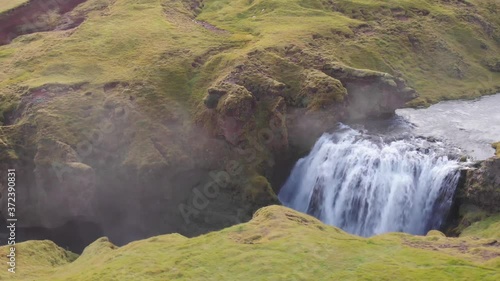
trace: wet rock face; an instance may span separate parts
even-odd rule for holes
[[[500,158],[495,157],[484,161],[480,165],[477,169],[468,171],[466,175],[466,180],[463,189],[459,191],[459,196],[464,202],[473,204],[482,208],[490,212],[500,212]]]
[[[347,90],[349,103],[347,107],[349,119],[361,119],[369,117],[381,117],[393,115],[395,110],[402,107],[409,101],[418,97],[418,95],[415,90],[407,86],[404,80],[385,73],[367,70],[356,69],[338,64],[337,63],[323,65],[323,71],[327,74],[340,80]]]
[[[495,72],[500,72],[500,56],[499,58],[495,58],[491,59],[490,60],[485,62],[486,65],[490,71]]]
[[[318,70],[308,70],[304,71],[303,77],[304,82],[299,95],[300,105],[305,107],[309,110],[319,110],[329,108],[333,105],[338,104],[342,104],[346,98],[347,94],[347,91],[340,81]]]
[[[24,188],[17,188],[17,197],[23,207],[19,209],[18,215],[25,226],[37,226],[49,228],[57,227],[76,217],[89,220],[93,218],[91,203],[96,190],[96,181],[95,172],[93,168],[81,162],[76,152],[68,145],[59,141],[46,139],[39,142],[34,161],[33,175],[30,175],[25,167],[19,170],[26,179],[20,178],[20,186]],[[25,180],[32,177],[36,188],[26,188],[30,186]],[[1,201],[3,207],[5,202]]]
[[[236,144],[240,137],[244,132],[245,126],[254,114],[255,112],[255,97],[247,90],[244,87],[236,85],[228,86],[228,93],[222,97],[218,103],[217,110],[219,118],[218,118],[217,122],[222,134],[230,143]]]

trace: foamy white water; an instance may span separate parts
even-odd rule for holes
[[[494,155],[494,150],[491,146],[491,144],[500,140],[500,94],[490,96],[486,96],[476,100],[468,101],[459,100],[453,101],[444,101],[424,109],[399,109],[395,112],[416,126],[413,127],[413,133],[428,137],[432,137],[444,140],[453,145],[459,147],[468,155],[477,160],[484,160]]]
[[[457,160],[449,159],[444,146],[418,138],[413,138],[391,141],[385,141],[378,137],[369,136],[343,125],[333,134],[326,133],[319,139],[308,156],[299,160],[296,164],[289,178],[280,191],[279,198],[283,204],[302,212],[311,214],[324,222],[341,228],[348,232],[363,236],[370,236],[387,232],[405,232],[413,234],[425,234],[428,230],[440,227],[451,205],[453,195],[459,179],[459,164]]]

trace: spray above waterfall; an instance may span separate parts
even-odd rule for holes
[[[337,226],[351,233],[363,236],[370,236],[387,232],[405,232],[413,234],[424,234],[431,229],[439,228],[443,222],[450,207],[459,178],[459,162],[451,157],[443,144],[420,138],[410,137],[397,140],[385,140],[381,137],[369,135],[341,124],[339,129],[333,133],[325,133],[316,143],[309,155],[297,162],[290,176],[280,192],[279,197],[284,205],[314,216],[326,223]]]

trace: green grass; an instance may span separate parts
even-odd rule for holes
[[[92,243],[75,262],[72,255],[56,247],[49,241],[20,243],[17,247],[19,256],[16,275],[9,275],[10,280],[132,280],[364,280],[469,280],[497,280],[500,276],[500,251],[495,247],[483,246],[489,240],[476,240],[461,238],[447,238],[440,235],[414,236],[399,233],[387,234],[367,239],[350,235],[336,228],[323,224],[314,218],[280,206],[271,206],[259,210],[252,221],[190,239],[175,234],[159,236],[131,243],[118,249],[105,238]],[[0,254],[5,257],[7,247],[1,247]],[[6,270],[1,270],[0,277],[8,277]]]
[[[416,1],[338,1],[333,5],[325,4],[327,1],[257,1],[239,0],[235,1],[207,1],[206,6],[199,18],[234,32],[251,34],[255,37],[253,46],[262,48],[284,44],[296,44],[308,49],[307,44],[324,57],[328,59],[339,60],[351,66],[376,70],[403,75],[422,96],[411,104],[416,105],[428,105],[444,99],[471,98],[497,91],[500,74],[488,71],[484,63],[484,58],[497,57],[499,52],[499,30],[488,36],[480,25],[488,22],[498,27],[500,23],[493,9],[484,9],[490,5],[496,5],[491,1],[470,1],[480,15],[473,14],[457,2],[444,3],[439,1],[420,0]],[[476,16],[478,22],[472,22],[470,16]],[[357,32],[360,26],[368,32]]]
[[[19,6],[29,1],[30,0],[0,0],[0,13],[10,10]]]
[[[194,58],[203,56],[210,50],[239,44],[240,39],[214,33],[193,22],[182,4],[176,1],[161,3],[155,0],[127,1],[89,0],[76,8],[71,14],[76,17],[83,14],[87,20],[72,32],[62,31],[42,32],[19,37],[10,44],[0,47],[0,102],[0,125],[3,121],[3,115],[15,109],[21,95],[30,93],[26,89],[48,88],[46,85],[57,84],[67,88],[59,94],[54,94],[33,108],[34,110],[16,123],[13,128],[20,130],[24,127],[36,124],[46,129],[33,131],[30,135],[13,133],[4,137],[7,143],[27,143],[33,147],[42,138],[58,139],[75,147],[80,141],[89,139],[84,135],[96,129],[106,114],[106,104],[114,103],[120,106],[128,106],[133,113],[142,115],[141,119],[144,124],[130,124],[126,127],[131,131],[142,131],[153,128],[160,134],[165,134],[168,129],[157,123],[156,119],[166,120],[179,117],[188,108],[193,108],[201,100],[193,97],[193,81],[197,74],[191,65]],[[161,162],[162,156],[145,153],[142,157],[140,151],[156,150],[149,141],[149,132],[137,136],[126,149],[125,162],[139,165],[150,162]],[[103,92],[103,85],[117,81],[129,85],[107,92]],[[198,84],[203,86],[209,83],[198,79]],[[129,100],[130,95],[136,98],[133,103]],[[85,96],[90,91],[93,96]],[[176,152],[168,154],[174,157]]]
[[[474,223],[469,227],[464,230],[461,234],[462,237],[473,236],[478,237],[491,238],[500,239],[500,214],[495,215],[482,220]]]

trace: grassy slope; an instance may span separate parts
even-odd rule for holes
[[[402,75],[421,93],[421,97],[412,104],[428,104],[444,99],[476,97],[484,93],[493,92],[493,88],[499,84],[500,75],[489,71],[481,64],[485,61],[498,57],[500,42],[498,30],[500,22],[497,16],[498,6],[488,9],[492,5],[498,5],[490,1],[437,1],[429,0],[407,1],[383,1],[351,0],[339,1],[334,5],[325,4],[326,1],[286,1],[282,0],[264,1],[208,1],[200,18],[237,33],[249,33],[255,37],[253,47],[266,47],[292,43],[302,46],[308,46],[325,57],[340,61],[359,68],[368,68]],[[496,33],[487,34],[481,26],[468,18],[472,15],[495,26]],[[468,8],[464,3],[477,4],[477,8]],[[430,13],[424,17],[418,13]]]
[[[460,235],[464,237],[470,236],[483,237],[491,238],[500,239],[500,214],[495,215],[482,220],[474,223],[469,227],[464,230]]]
[[[192,112],[204,97],[209,86],[243,60],[244,55],[253,49],[274,48],[295,44],[309,52],[319,54],[327,59],[338,60],[355,67],[384,71],[405,77],[422,95],[413,105],[424,105],[444,99],[473,97],[490,92],[500,83],[500,74],[488,71],[483,65],[485,60],[495,59],[500,52],[500,19],[496,16],[497,6],[493,0],[469,0],[477,6],[466,6],[464,1],[440,1],[436,0],[394,1],[342,0],[330,5],[328,1],[310,0],[235,1],[219,0],[207,0],[197,19],[206,21],[228,32],[222,32],[208,28],[192,20],[195,14],[183,4],[192,1],[122,0],[89,0],[75,9],[71,14],[87,18],[77,29],[65,31],[42,32],[19,37],[10,44],[0,47],[0,123],[4,122],[3,115],[15,109],[26,89],[53,83],[68,85],[87,83],[82,91],[51,99],[49,107],[40,106],[10,129],[0,131],[0,138],[7,144],[19,143],[22,136],[15,136],[16,128],[33,123],[33,115],[39,124],[46,124],[50,128],[43,132],[38,130],[34,141],[46,137],[54,137],[73,146],[83,137],[78,132],[91,130],[95,120],[75,121],[82,112],[82,103],[99,107],[103,99],[119,100],[134,96],[139,110],[156,120],[173,115],[180,104]],[[146,85],[111,96],[102,92],[102,85],[116,81]],[[94,92],[98,98],[91,100],[81,95],[88,91]],[[285,83],[295,83],[284,78]]]
[[[18,84],[35,86],[53,82],[62,83],[90,82],[97,84],[117,80],[152,79],[164,92],[180,95],[189,93],[191,89],[181,87],[189,80],[197,81],[197,73],[191,73],[188,61],[214,48],[226,44],[245,47],[232,49],[223,59],[219,56],[216,64],[233,59],[251,49],[293,43],[301,45],[316,44],[325,56],[338,59],[354,66],[392,72],[399,72],[408,77],[422,94],[424,99],[434,102],[440,99],[475,95],[474,90],[490,88],[499,81],[500,75],[491,73],[480,66],[481,60],[498,55],[499,51],[498,34],[487,36],[480,26],[462,19],[466,14],[486,15],[485,20],[493,23],[498,30],[499,19],[484,8],[486,0],[469,1],[478,5],[477,12],[472,12],[452,1],[448,4],[435,0],[401,1],[385,1],[349,0],[337,1],[339,7],[333,8],[318,0],[301,1],[297,0],[247,1],[208,0],[198,18],[233,32],[226,36],[211,32],[192,22],[179,1],[139,1],[118,0],[112,4],[109,0],[91,0],[77,8],[81,13],[88,15],[88,19],[73,33],[58,31],[25,36],[12,44],[0,47],[0,63],[5,72],[0,75],[0,88]],[[408,35],[414,36],[424,44],[421,50],[413,50],[408,42]],[[391,9],[402,9],[408,12],[408,19],[398,21],[391,13]],[[371,32],[355,35],[353,29],[361,25],[368,26]],[[462,69],[465,76],[462,80],[454,77],[455,66]],[[418,17],[412,11],[430,11],[427,17]],[[312,42],[312,34],[320,36],[320,42]],[[480,46],[482,42],[489,49],[483,50]],[[167,13],[162,10],[161,2],[163,2]],[[358,16],[359,11],[363,11],[364,16]]]
[[[79,141],[86,138],[82,133],[92,131],[103,116],[103,105],[128,101],[130,95],[135,97],[134,108],[152,119],[176,118],[178,103],[190,103],[192,93],[190,81],[194,75],[191,65],[194,58],[203,56],[207,51],[225,45],[238,44],[238,41],[209,31],[191,20],[189,11],[178,1],[165,1],[164,6],[157,0],[129,1],[89,0],[75,9],[72,14],[85,16],[87,20],[75,30],[44,32],[19,37],[10,44],[0,47],[0,111],[0,124],[3,120],[3,113],[10,111],[19,103],[21,96],[27,94],[26,88],[32,89],[49,84],[73,85],[87,82],[82,90],[69,91],[62,96],[54,96],[35,106],[33,112],[24,116],[15,125],[0,131],[0,137],[6,144],[21,143],[32,143],[46,137],[59,139],[75,147]],[[145,151],[152,150],[143,145],[150,134],[137,134],[138,138],[133,141],[130,150],[130,161],[139,165],[145,162],[154,162],[144,152],[142,156],[134,156],[134,150]],[[103,92],[103,84],[119,81],[137,85],[131,89],[125,89],[113,94]],[[15,133],[28,123],[47,128],[36,132],[32,140],[25,140],[29,136]],[[144,117],[131,130],[156,130],[148,118]],[[84,96],[84,92],[93,92],[92,97]],[[192,106],[182,106],[188,109]]]
[[[163,56],[168,60],[170,72],[179,76],[177,83],[186,84],[182,77],[188,66],[182,64],[188,55],[196,56],[212,46],[220,44],[215,36],[210,36],[201,28],[197,28],[186,19],[176,19],[165,16],[162,6],[156,1],[118,1],[113,4],[106,0],[91,0],[78,7],[76,13],[81,13],[88,16],[87,21],[71,34],[63,31],[41,33],[24,36],[11,44],[1,47],[1,62],[6,68],[0,87],[21,83],[34,87],[50,83],[72,84],[82,82],[91,82],[97,84],[113,81],[124,81],[145,80],[152,76],[161,76],[162,65],[157,65],[165,62],[159,57],[170,52],[185,50],[177,56]],[[179,85],[170,85],[164,88],[173,91]],[[175,9],[176,4],[170,4],[169,9]],[[188,51],[181,46],[190,46]]]
[[[0,0],[0,13],[3,12],[10,10],[23,4],[29,1],[30,0]]]
[[[281,206],[271,206],[259,210],[252,221],[198,237],[189,239],[176,234],[160,236],[136,242],[117,248],[103,238],[90,245],[79,258],[72,262],[74,257],[56,248],[49,242],[27,242],[18,245],[18,271],[13,280],[90,280],[300,280],[394,280],[498,280],[500,276],[500,249],[484,245],[490,241],[464,238],[446,238],[437,233],[422,237],[393,233],[366,239],[347,234],[336,228],[325,225],[311,217]],[[5,257],[6,247],[1,247],[0,254]],[[1,270],[0,276],[5,277],[7,271]]]

